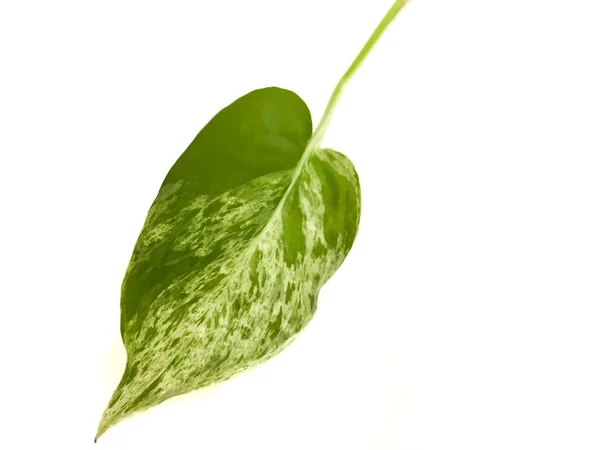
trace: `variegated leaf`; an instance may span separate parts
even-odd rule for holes
[[[360,193],[358,179],[352,163],[342,154],[324,148],[305,153],[312,130],[309,110],[296,94],[276,87],[250,92],[220,112],[199,134],[169,172],[150,210],[132,256],[122,287],[122,336],[128,354],[125,372],[102,418],[98,435],[130,413],[143,410],[174,396],[216,383],[281,351],[310,320],[315,312],[319,290],[341,264],[351,247],[358,228]]]
[[[360,187],[353,165],[343,154],[322,148],[320,144],[343,87],[408,0],[396,0],[336,86],[321,120],[313,134],[310,113],[304,102],[293,92],[277,88],[269,88],[253,91],[222,110],[200,132],[168,173],[150,210],[133,252],[122,286],[121,311],[121,334],[128,354],[125,372],[102,417],[96,439],[110,427],[130,414],[158,404],[169,398],[219,382],[280,352],[314,316],[320,289],[339,267],[350,250],[357,231],[360,213]]]

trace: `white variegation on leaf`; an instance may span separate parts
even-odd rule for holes
[[[350,250],[357,232],[360,214],[360,189],[357,174],[349,159],[336,151],[321,148],[322,138],[342,88],[405,2],[397,0],[336,87],[322,120],[313,134],[309,111],[297,95],[283,89],[267,88],[251,92],[221,111],[199,134],[169,172],[149,212],[137,242],[123,282],[121,304],[121,332],[127,355],[126,370],[101,419],[96,439],[110,427],[132,413],[154,406],[169,398],[219,382],[280,352],[306,325],[315,313],[319,290],[338,268]]]

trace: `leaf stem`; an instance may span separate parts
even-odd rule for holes
[[[320,146],[334,110],[345,86],[366,58],[379,39],[386,29],[396,16],[408,2],[408,0],[396,0],[374,31],[357,56],[340,79],[335,87],[329,100],[323,115],[312,137],[309,142],[305,153],[310,153]]]
[[[289,185],[277,206],[274,216],[280,212],[290,193],[293,189],[312,153],[320,146],[334,110],[344,87],[368,55],[386,29],[403,7],[407,4],[409,0],[396,0],[374,31],[357,56],[338,82],[333,91],[320,122],[311,137],[304,152],[297,165]]]

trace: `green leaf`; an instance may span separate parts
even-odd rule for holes
[[[132,255],[122,286],[121,309],[121,332],[127,355],[125,372],[102,417],[96,439],[110,427],[132,413],[157,405],[165,400],[221,381],[280,352],[306,325],[315,313],[319,290],[340,266],[350,249],[357,233],[360,214],[360,189],[357,174],[349,159],[336,151],[321,148],[320,143],[335,104],[343,86],[404,2],[397,2],[336,88],[322,120],[313,135],[310,112],[304,102],[292,91],[271,87],[250,92],[222,110],[203,128],[169,171],[150,209]]]

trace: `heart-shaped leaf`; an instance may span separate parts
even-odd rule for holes
[[[302,329],[315,313],[319,290],[338,268],[348,253],[356,236],[360,213],[360,189],[357,175],[349,159],[336,151],[321,148],[320,143],[341,88],[366,55],[384,29],[405,2],[396,2],[336,88],[321,123],[313,135],[310,113],[304,102],[292,91],[271,87],[250,92],[222,110],[204,127],[169,171],[150,209],[132,255],[122,286],[121,311],[121,332],[127,355],[125,372],[102,417],[96,438],[129,414],[149,408],[169,398],[219,382],[280,352]]]

